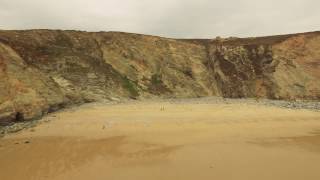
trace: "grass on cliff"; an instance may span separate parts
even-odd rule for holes
[[[130,97],[133,98],[135,98],[139,96],[139,95],[136,84],[130,80],[125,76],[122,79],[122,84],[125,89],[128,90],[129,94],[130,92]]]
[[[161,95],[159,94],[170,92],[170,91],[163,82],[161,76],[162,75],[157,74],[153,74],[151,78],[149,87],[149,91],[154,94]]]
[[[154,74],[153,76],[152,74],[151,80],[151,84],[157,86],[158,85],[162,85],[162,81],[160,75],[156,74]]]

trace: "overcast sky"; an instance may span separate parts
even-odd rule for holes
[[[228,37],[229,36],[237,36],[241,37],[291,33],[320,30],[320,0],[0,0],[0,29],[71,29],[93,31],[119,31],[139,33],[181,38],[210,38],[218,36]]]

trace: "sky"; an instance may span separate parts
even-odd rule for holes
[[[233,36],[242,37],[246,37],[270,35],[314,31],[320,30],[320,0],[0,0],[0,29],[60,29],[92,31],[117,31],[147,34],[176,38],[213,38],[217,36],[226,37]]]

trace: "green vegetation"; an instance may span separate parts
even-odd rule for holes
[[[155,86],[159,85],[163,85],[161,84],[163,83],[159,74],[154,74],[153,76],[152,74],[151,80],[151,84]]]
[[[132,98],[135,98],[139,96],[139,95],[136,84],[127,78],[127,76],[125,76],[121,79],[123,79],[122,84],[125,89],[127,89],[130,94],[131,99]]]
[[[153,74],[151,77],[149,88],[149,89],[151,93],[159,95],[167,92],[171,92],[170,91],[163,82],[161,76],[162,75],[157,74]]]
[[[56,40],[55,44],[63,47],[73,47],[73,44],[71,39],[65,34],[61,33],[56,36]]]

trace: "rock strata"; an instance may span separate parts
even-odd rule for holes
[[[37,119],[47,113],[52,112],[70,105],[103,100],[142,99],[155,97],[166,98],[182,98],[215,96],[229,98],[262,98],[284,100],[320,100],[320,32],[315,32],[287,35],[253,38],[179,39],[172,39],[153,36],[115,32],[91,32],[48,30],[27,30],[25,31],[0,31],[0,124],[8,124],[21,121]]]

